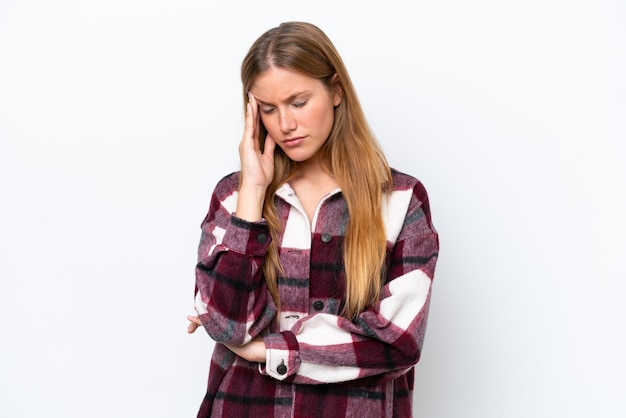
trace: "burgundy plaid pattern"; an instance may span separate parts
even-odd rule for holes
[[[271,240],[266,222],[250,223],[235,217],[239,173],[234,173],[222,179],[215,188],[208,213],[203,222],[196,272],[195,306],[206,331],[217,343],[211,361],[207,392],[197,417],[404,417],[410,417],[414,366],[419,360],[426,327],[431,288],[439,247],[438,236],[432,224],[426,190],[417,179],[393,170],[394,189],[384,200],[384,218],[388,244],[388,274],[380,302],[364,311],[353,322],[339,316],[344,304],[345,280],[342,256],[342,245],[348,218],[346,202],[338,189],[326,196],[319,205],[311,226],[294,192],[287,183],[276,192],[277,209],[286,227],[279,238],[279,255],[286,274],[277,277],[282,307],[280,314],[266,289],[261,265]],[[268,349],[265,364],[250,363],[236,356],[221,343],[242,345],[261,334]]]

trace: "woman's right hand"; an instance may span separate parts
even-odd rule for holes
[[[249,101],[246,112],[244,133],[239,146],[239,150],[241,165],[241,186],[239,194],[236,216],[253,222],[261,219],[265,191],[273,179],[274,171],[274,156],[275,142],[268,133],[262,150],[260,146],[259,131],[260,119],[258,103],[253,95],[249,92]]]
[[[190,334],[194,333],[196,329],[203,326],[202,322],[200,320],[198,315],[188,315],[186,319],[190,322],[188,326],[187,332]]]

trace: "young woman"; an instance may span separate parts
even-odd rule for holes
[[[244,134],[239,146],[241,170],[222,179],[216,186],[202,229],[196,272],[195,306],[198,316],[190,316],[189,333],[201,325],[216,342],[210,368],[208,388],[197,417],[412,417],[413,368],[420,358],[426,325],[432,280],[438,253],[438,236],[432,224],[427,194],[422,184],[415,178],[391,169],[371,132],[346,69],[333,44],[320,29],[305,22],[287,22],[266,32],[254,43],[242,63],[241,73],[246,116]]]

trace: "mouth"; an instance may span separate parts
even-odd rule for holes
[[[288,138],[282,141],[282,144],[285,146],[289,147],[296,146],[302,143],[303,142],[305,137],[303,136],[298,137]]]

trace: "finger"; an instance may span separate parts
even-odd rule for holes
[[[253,112],[253,116],[255,120],[256,120],[257,115],[258,111],[258,103],[256,100],[255,96],[250,92],[248,93],[249,103],[250,104]]]
[[[260,115],[258,105],[256,99],[252,93],[248,93],[249,99],[249,103],[251,107],[252,112],[252,137],[255,151],[260,150],[259,133],[260,119]]]
[[[199,326],[198,325],[194,323],[191,323],[188,325],[187,332],[190,334],[194,333]]]
[[[199,326],[196,322],[191,320],[190,317],[187,318],[191,321],[188,326],[187,331],[189,334],[194,333]]]
[[[190,322],[194,323],[197,325],[201,326],[202,324],[201,320],[200,320],[199,316],[188,315],[187,318]]]
[[[202,323],[198,316],[187,315],[187,319],[191,322],[188,326],[187,332],[191,334],[195,332],[197,328],[201,327]]]
[[[264,147],[263,154],[266,155],[273,155],[275,149],[276,143],[273,139],[268,133],[266,137]]]
[[[249,102],[246,106],[245,123],[244,127],[244,131],[241,143],[244,146],[251,146],[250,141],[252,137],[254,130],[254,122],[253,115],[252,106]]]
[[[238,355],[237,347],[235,346],[234,346],[227,344],[223,344],[224,346],[234,353]]]

